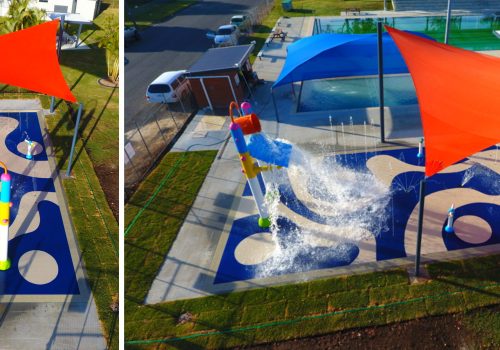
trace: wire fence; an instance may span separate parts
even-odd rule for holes
[[[125,185],[126,195],[130,194],[155,165],[158,160],[166,151],[172,147],[179,134],[181,133],[188,120],[194,115],[198,108],[193,95],[190,90],[181,96],[178,102],[169,104],[150,104],[140,120],[136,119],[130,123],[126,129],[124,142],[125,146],[124,158],[125,170]]]

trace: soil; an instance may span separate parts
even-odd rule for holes
[[[102,78],[98,79],[98,84],[105,87],[110,87],[115,88],[119,86],[119,82],[118,81],[114,82],[112,81],[108,78]]]
[[[117,169],[113,167],[106,165],[100,165],[95,167],[95,171],[99,179],[99,181],[104,192],[108,203],[110,207],[117,222],[119,218],[119,175]]]
[[[431,350],[452,349],[479,349],[477,335],[467,330],[463,324],[463,314],[454,314],[420,319],[383,326],[343,331],[322,336],[298,339],[277,343],[273,343],[250,347],[241,347],[233,349],[243,349],[262,350],[266,349],[281,350],[316,349],[347,349],[351,350],[364,349],[427,349]]]

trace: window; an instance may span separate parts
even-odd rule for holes
[[[165,84],[153,84],[149,86],[148,91],[150,93],[167,93],[171,90],[169,85]]]

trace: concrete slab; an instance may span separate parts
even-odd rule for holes
[[[0,111],[0,131],[2,160],[7,166],[12,178],[12,196],[11,223],[9,231],[9,255],[12,265],[8,271],[0,271],[0,337],[2,341],[1,349],[37,348],[84,349],[105,349],[106,345],[92,294],[87,284],[85,274],[58,171],[40,105],[35,101],[12,100],[0,102],[1,108],[6,108],[8,112]],[[24,156],[27,150],[26,137],[35,143],[33,157],[30,161]]]

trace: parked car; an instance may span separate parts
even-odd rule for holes
[[[214,38],[214,42],[216,46],[230,46],[237,45],[240,34],[238,26],[229,24],[231,25],[224,25],[219,27]]]
[[[178,71],[169,71],[163,73],[150,83],[147,90],[146,95],[148,102],[155,103],[173,103],[178,102],[180,97],[188,90],[188,83],[185,76],[186,70],[180,70]]]
[[[238,27],[241,32],[247,32],[250,30],[251,26],[251,21],[248,15],[236,15],[231,18],[230,23],[230,24],[235,25]]]
[[[125,26],[124,31],[124,38],[125,44],[132,41],[136,41],[140,40],[140,35],[137,29],[133,26]]]

